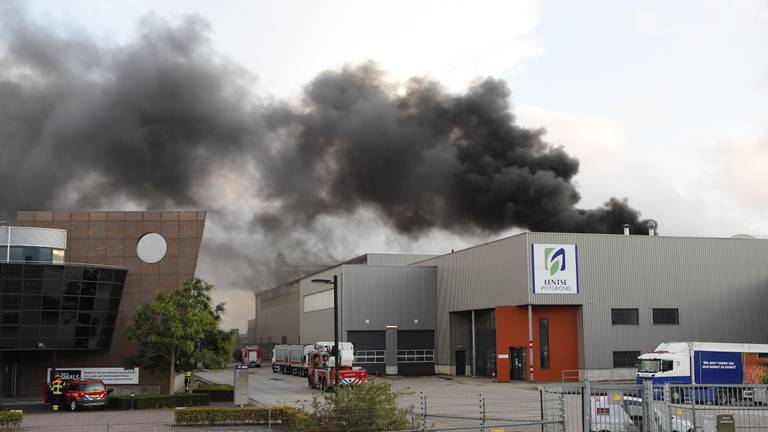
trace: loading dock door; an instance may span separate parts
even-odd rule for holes
[[[466,354],[465,350],[456,350],[455,353],[456,375],[459,376],[464,376],[466,371],[465,364],[465,358]]]
[[[510,376],[512,380],[521,380],[521,381],[526,379],[526,349],[523,347],[509,347],[510,357]]]

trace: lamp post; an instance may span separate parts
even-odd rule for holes
[[[333,279],[313,279],[310,281],[314,283],[333,284],[333,295],[334,299],[333,303],[334,317],[334,367],[335,371],[334,384],[335,389],[339,379],[339,363],[340,361],[339,356],[338,323],[338,307],[337,298],[338,282],[337,275],[333,275]]]

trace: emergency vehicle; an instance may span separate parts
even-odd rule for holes
[[[289,345],[275,345],[273,349],[272,356],[272,371],[275,373],[287,373],[290,367],[289,360]]]
[[[249,368],[254,367],[260,367],[262,362],[262,355],[261,348],[257,345],[253,345],[251,346],[246,346],[241,348],[241,364]]]
[[[313,388],[320,389],[324,391],[333,389],[337,381],[336,377],[335,358],[332,354],[334,342],[317,342],[313,350],[308,353],[308,387]],[[354,385],[367,381],[368,376],[367,371],[359,367],[353,367],[354,355],[352,343],[346,342],[340,342],[339,359],[338,384],[343,386]]]
[[[314,350],[314,345],[290,345],[288,350],[289,352],[289,359],[290,373],[296,376],[307,376],[308,372],[308,354]]]

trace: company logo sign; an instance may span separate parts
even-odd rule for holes
[[[532,273],[533,293],[538,294],[578,294],[579,290],[578,283],[577,245],[532,244]]]

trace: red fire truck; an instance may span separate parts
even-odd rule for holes
[[[251,346],[246,346],[241,348],[241,358],[242,356],[241,364],[249,368],[254,367],[260,367],[262,362],[262,355],[261,348],[257,345],[253,345]]]
[[[316,388],[324,391],[333,389],[337,381],[336,379],[335,358],[331,354],[333,346],[333,342],[320,342],[315,344],[315,349],[308,353],[308,386],[311,388]],[[367,381],[368,376],[367,371],[361,368],[352,366],[354,358],[352,343],[347,342],[341,342],[340,356],[338,384],[343,386],[354,385]]]

